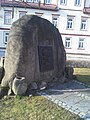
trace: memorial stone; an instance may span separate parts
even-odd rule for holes
[[[25,81],[27,84],[28,85],[33,82],[38,82],[43,81],[48,82],[52,81],[56,78],[58,78],[62,77],[65,69],[66,61],[66,55],[63,44],[61,36],[58,30],[52,23],[45,19],[37,16],[35,15],[25,15],[19,19],[12,24],[9,35],[9,38],[6,50],[5,56],[5,60],[4,64],[5,74],[1,84],[2,86],[9,87],[9,84],[11,76],[16,75],[25,77]]]

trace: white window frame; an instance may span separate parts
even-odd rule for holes
[[[20,18],[28,12],[25,11],[19,11],[19,18]]]
[[[52,24],[56,27],[58,27],[58,18],[56,17],[52,17]]]
[[[78,49],[85,49],[85,38],[79,38]]]
[[[57,14],[52,14],[52,24],[56,27],[58,28],[59,22],[59,17],[60,15],[59,14],[55,15]]]
[[[12,15],[12,11],[8,10],[5,10],[4,13],[4,24],[9,25],[11,25]]]
[[[75,0],[75,6],[81,6],[81,0]]]
[[[3,34],[3,40],[4,44],[7,44],[8,41],[9,31],[4,31]]]
[[[65,48],[71,48],[71,37],[66,37],[65,40]]]
[[[67,0],[60,0],[60,4],[62,5],[66,5],[67,4]]]
[[[34,3],[39,3],[39,0],[34,0]]]
[[[51,0],[45,0],[45,4],[51,4]]]
[[[33,2],[33,0],[27,0],[27,2]]]
[[[81,18],[81,30],[87,30],[87,18]]]
[[[0,57],[5,57],[5,50],[1,49],[3,50],[0,50]]]
[[[67,19],[67,29],[73,29],[74,25],[74,17],[70,16],[68,16]]]
[[[42,17],[43,13],[37,12],[35,12],[35,16],[36,14],[37,16]]]

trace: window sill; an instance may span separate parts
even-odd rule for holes
[[[82,6],[80,5],[74,4],[76,5],[73,6],[80,7]]]
[[[71,49],[73,48],[69,48],[65,47],[65,49]]]
[[[75,30],[72,28],[66,28],[66,30]]]
[[[12,24],[8,24],[4,23],[4,25],[10,25]]]
[[[83,48],[78,48],[78,50],[86,50]]]
[[[64,3],[60,3],[60,5],[62,5],[66,6],[68,4]]]
[[[80,29],[80,31],[88,31],[85,29]]]

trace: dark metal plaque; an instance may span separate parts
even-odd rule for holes
[[[53,50],[52,46],[38,46],[38,49],[39,61],[40,72],[44,72],[47,71],[55,69],[54,68],[53,55]]]

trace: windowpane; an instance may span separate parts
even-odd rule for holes
[[[60,4],[66,4],[67,0],[60,0]]]
[[[84,39],[83,38],[81,39],[80,37],[79,42],[78,48],[80,49],[84,49]]]
[[[87,24],[87,20],[83,19],[81,21],[81,30],[86,30]]]
[[[80,0],[75,0],[75,5],[81,6],[80,5]]]
[[[67,24],[67,28],[70,29],[74,28],[73,27],[73,18],[68,18]]]
[[[40,17],[44,14],[43,13],[35,12],[36,15]]]
[[[33,0],[27,0],[27,2],[33,2]]]
[[[40,1],[38,0],[34,0],[35,3],[38,3]]]
[[[6,32],[5,30],[4,35],[4,44],[7,44],[8,40],[9,32]]]
[[[45,0],[46,5],[47,4],[50,4],[50,0]]]
[[[20,18],[27,13],[24,11],[20,12],[19,13],[19,18]]]
[[[71,38],[66,38],[65,43],[65,47],[67,48],[71,48]]]
[[[53,17],[52,19],[52,23],[56,28],[58,25],[58,18],[57,17]]]
[[[11,23],[12,16],[12,12],[10,11],[5,11],[4,14],[4,24],[10,25]]]
[[[4,57],[5,55],[5,51],[0,50],[0,57]]]

